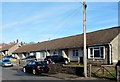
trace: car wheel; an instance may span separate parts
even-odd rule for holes
[[[32,71],[35,76],[37,74],[35,69],[32,70],[34,71]]]
[[[26,71],[26,69],[24,67],[23,70],[24,74]]]
[[[45,73],[48,73],[49,72],[49,68],[48,70],[47,68]]]
[[[63,63],[68,64],[68,60],[64,60],[66,61]]]

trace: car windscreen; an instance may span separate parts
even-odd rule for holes
[[[48,59],[52,56],[46,56],[46,59]]]
[[[10,60],[3,60],[3,62],[10,62]]]
[[[52,58],[57,58],[59,56],[55,55],[53,56],[50,57]]]

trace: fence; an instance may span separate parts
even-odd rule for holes
[[[116,80],[116,71],[115,66],[111,65],[102,65],[98,67],[99,66],[92,66],[91,64],[89,65],[88,66],[88,76],[91,77],[91,76],[101,78],[105,78],[109,79]]]
[[[120,66],[117,66],[116,69],[116,74],[117,82],[120,82]]]

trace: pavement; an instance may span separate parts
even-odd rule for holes
[[[70,74],[60,73],[56,73],[58,74],[46,74],[49,76],[54,77],[65,80],[97,80],[97,78],[90,77],[92,78],[89,77],[85,78],[86,77],[81,77],[76,75]]]

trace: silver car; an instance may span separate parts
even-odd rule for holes
[[[0,65],[5,67],[9,66],[13,66],[13,63],[9,60],[1,60],[0,63]]]

